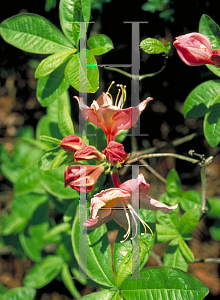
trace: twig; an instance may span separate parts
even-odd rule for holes
[[[204,259],[195,259],[193,263],[203,262],[204,263],[220,263],[220,258],[206,258]]]
[[[140,163],[144,166],[152,173],[159,179],[166,184],[166,182],[167,182],[165,178],[164,178],[156,171],[149,165],[148,165],[144,159],[142,159],[141,158]]]
[[[201,201],[201,213],[204,214],[206,210],[205,206],[206,204],[206,179],[205,166],[201,166],[200,172],[201,176],[201,186],[202,190],[201,197],[202,198]]]

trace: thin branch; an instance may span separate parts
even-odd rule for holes
[[[165,178],[163,177],[149,165],[148,165],[144,159],[142,159],[141,158],[140,163],[144,166],[159,179],[166,184],[166,182],[167,182]]]
[[[203,262],[204,263],[220,263],[220,258],[206,258],[204,259],[195,259],[193,263]]]
[[[205,166],[201,166],[200,172],[201,176],[201,186],[202,190],[201,197],[202,197],[201,204],[201,212],[202,214],[205,213],[206,209],[205,207],[206,203],[206,177]]]
[[[187,161],[196,164],[194,163],[198,163],[201,161],[199,160],[188,157],[173,153],[154,153],[152,154],[148,154],[137,157],[131,160],[127,161],[128,164],[130,164],[144,158],[162,157],[172,157]]]

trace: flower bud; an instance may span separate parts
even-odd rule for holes
[[[93,159],[98,161],[102,161],[104,157],[104,155],[97,150],[94,146],[86,146],[86,147],[82,149],[75,152],[74,156],[75,160],[74,160],[75,162],[81,160],[88,160]]]
[[[107,161],[112,165],[116,165],[118,162],[122,163],[128,158],[130,154],[128,154],[123,150],[124,148],[122,144],[114,141],[111,141],[108,146],[102,152],[106,157]]]
[[[63,139],[60,143],[60,147],[64,150],[68,152],[73,152],[73,153],[77,151],[82,149],[88,145],[79,137],[74,135],[71,135],[64,138]]]
[[[75,166],[77,165],[71,165],[67,167],[66,166],[65,175],[65,187],[68,185],[72,188],[76,190],[81,192],[86,193],[90,192],[95,185],[96,182],[101,173],[103,172],[104,168],[100,165],[93,166],[87,165]]]
[[[216,50],[212,50],[212,48],[211,44],[209,40],[206,36],[199,33],[194,32],[188,34],[177,37],[173,44],[175,46],[180,57],[187,65],[193,66],[197,66],[205,64],[210,64],[220,66],[219,57],[219,52],[216,52]]]

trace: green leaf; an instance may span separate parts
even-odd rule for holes
[[[150,38],[148,38],[146,39],[141,41],[140,46],[141,49],[145,52],[149,54],[157,54],[165,52],[166,54],[166,48],[159,40]]]
[[[184,300],[186,299],[201,300],[208,294],[208,290],[206,286],[193,276],[178,269],[171,268],[165,267],[151,267],[141,271],[141,275],[142,279],[126,279],[122,284],[122,295],[126,300],[141,299],[161,299],[166,300],[170,299],[175,300]]]
[[[20,231],[27,225],[27,220],[22,217],[19,216],[14,214],[8,215],[6,214],[1,216],[1,234],[4,236],[10,235],[10,234],[19,232]]]
[[[70,135],[74,135],[75,132],[74,131],[73,123],[71,119],[70,115],[66,106],[61,103],[60,104],[59,115],[58,120],[59,120],[58,124],[61,134],[62,132],[63,137],[69,136]]]
[[[179,269],[187,272],[188,267],[188,263],[179,246],[179,239],[175,239],[169,244],[166,250],[163,261],[165,267],[166,266],[167,266]]]
[[[53,119],[57,124],[58,122],[60,106],[60,102],[61,103],[66,106],[67,109],[70,115],[71,111],[70,99],[68,91],[66,90],[63,94],[54,101],[53,104],[48,106],[47,109],[47,115],[53,118]]]
[[[90,21],[91,7],[91,0],[83,0],[81,1],[82,5],[82,9],[83,19],[85,22],[89,22]]]
[[[210,233],[213,239],[219,241],[220,239],[220,220],[218,219],[214,222],[213,226],[210,227]]]
[[[72,199],[78,197],[79,193],[75,190],[67,186],[65,189],[64,184],[64,176],[65,166],[61,166],[60,168],[55,169],[51,171],[40,171],[41,176],[40,177],[41,182],[45,189],[55,197],[59,197],[65,199]]]
[[[212,46],[213,49],[219,49],[220,47],[220,29],[217,23],[209,16],[205,14],[203,14],[200,20],[199,25],[199,33],[200,33],[208,37]],[[216,66],[207,64],[206,66],[215,74],[218,76],[220,76],[220,68]]]
[[[178,230],[167,227],[165,227],[159,224],[156,224],[156,233],[157,231],[156,241],[159,243],[164,243],[172,240],[176,238],[179,234]]]
[[[49,243],[58,242],[56,241],[60,242],[62,238],[61,235],[62,232],[66,232],[67,231],[71,228],[69,223],[61,223],[52,228],[46,233],[44,235],[42,238],[45,242]]]
[[[212,147],[216,147],[218,144],[220,140],[220,94],[218,94],[214,100],[215,101],[212,101],[209,107],[209,109],[206,115],[205,114],[204,125],[204,133],[205,137],[208,142]]]
[[[74,284],[74,282],[71,277],[73,276],[70,274],[69,267],[67,263],[64,263],[62,267],[61,274],[61,275],[63,282],[74,298],[80,298],[81,296],[77,289],[76,288]]]
[[[189,94],[184,103],[183,112],[185,118],[187,119],[191,119],[201,117],[205,115],[208,111],[209,107],[218,97],[220,93],[220,81],[218,80],[209,80],[199,85]]]
[[[169,195],[173,197],[180,196],[182,193],[181,184],[177,171],[174,169],[172,169],[168,174],[166,180],[167,178],[166,188]]]
[[[89,38],[87,44],[88,47],[94,55],[101,55],[108,52],[112,49],[114,48],[113,44],[110,38],[107,36],[103,34],[97,34],[99,35],[94,35]]]
[[[187,210],[195,209],[199,210],[201,207],[201,194],[197,191],[193,190],[189,190],[185,192],[181,195],[180,202],[181,208],[185,211],[189,211]]]
[[[81,256],[81,264],[80,266],[85,273],[90,277],[93,277],[94,281],[102,285],[109,287],[115,287],[115,281],[112,268],[111,257],[111,253],[110,246],[107,234],[107,230],[105,224],[96,229],[91,231],[91,230],[87,232],[87,242],[85,246],[87,249],[87,263]],[[77,262],[79,262],[79,239],[80,235],[79,229],[79,210],[77,210],[76,215],[73,222],[72,232],[71,237],[72,235],[72,244],[74,252]],[[80,219],[81,217],[81,210],[80,212]],[[80,253],[82,255],[84,253]]]
[[[179,224],[179,231],[180,233],[183,237],[188,235],[189,234],[194,230],[197,225],[199,221],[200,215],[200,211],[197,209],[193,209],[191,210],[186,212],[182,217]]]
[[[77,51],[76,49],[71,49],[73,50],[66,50],[58,52],[52,55],[41,61],[41,62],[38,66],[35,72],[35,78],[39,78],[47,75],[54,71],[54,70],[66,61],[70,56],[71,55]]]
[[[42,106],[47,106],[51,104],[69,88],[69,84],[64,76],[64,71],[66,67],[67,63],[68,62],[65,62],[54,70],[54,71],[47,75],[38,79],[37,88],[37,96],[38,100]]]
[[[22,50],[29,52],[41,54],[48,54],[55,53],[59,51],[67,50],[72,48],[72,45],[66,37],[51,23],[43,17],[35,14],[26,13],[22,14],[19,14],[7,19],[1,23],[1,35],[5,41],[14,46]]]
[[[85,51],[81,51],[80,56],[84,56],[86,51],[86,69],[83,68],[83,65],[80,69],[80,59],[79,54],[74,55],[69,61],[66,67],[65,72],[65,76],[67,80],[76,90],[81,92],[84,93],[94,93],[98,89],[99,83],[99,75],[97,63],[95,58],[91,52],[90,50],[82,49]]]
[[[106,291],[93,292],[95,293],[89,294],[81,298],[81,300],[119,300],[122,298],[119,296],[119,292],[114,290],[113,291],[109,290],[104,290]]]
[[[182,253],[188,262],[194,262],[194,256],[191,250],[183,239],[180,236],[179,241],[179,247]]]
[[[26,229],[25,231],[19,233],[19,240],[22,247],[25,253],[31,260],[35,262],[39,262],[42,258],[40,250],[37,243],[36,242],[33,238],[29,236]]]
[[[60,272],[62,268],[63,260],[61,257],[53,255],[49,255],[40,262],[36,264],[24,278],[23,283],[24,285],[33,287],[34,288],[39,288],[43,287],[52,281]]]
[[[42,135],[40,135],[39,138],[40,140],[51,143],[56,145],[60,145],[61,140],[48,136]],[[49,150],[51,150],[50,148]]]
[[[0,299],[3,300],[33,300],[36,294],[36,290],[30,287],[18,287],[9,290],[0,296]]]
[[[40,158],[38,164],[39,168],[42,170],[52,170],[58,168],[67,157],[66,151],[65,151],[59,147],[55,147],[55,148],[48,150],[45,152],[43,154]]]
[[[207,198],[208,205],[210,208],[210,209],[207,214],[207,216],[214,218],[220,218],[220,198],[211,197],[213,198]]]
[[[168,214],[165,214],[160,211],[156,211],[156,218],[157,220],[162,226],[167,227],[176,231],[179,229],[179,216],[176,210],[173,211]]]
[[[60,132],[58,127],[58,123],[54,115],[54,119],[53,117],[49,115],[44,115],[46,116],[41,117],[37,125],[36,132],[36,138],[39,139],[40,139],[41,136],[46,136],[51,138],[47,138],[47,142],[51,143],[52,142],[56,143],[58,146],[61,141],[63,137],[62,136]],[[43,138],[44,140],[46,139],[44,138]]]

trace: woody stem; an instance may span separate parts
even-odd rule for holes
[[[117,188],[120,186],[120,182],[119,178],[118,173],[117,171],[112,171],[111,174],[114,186]]]

